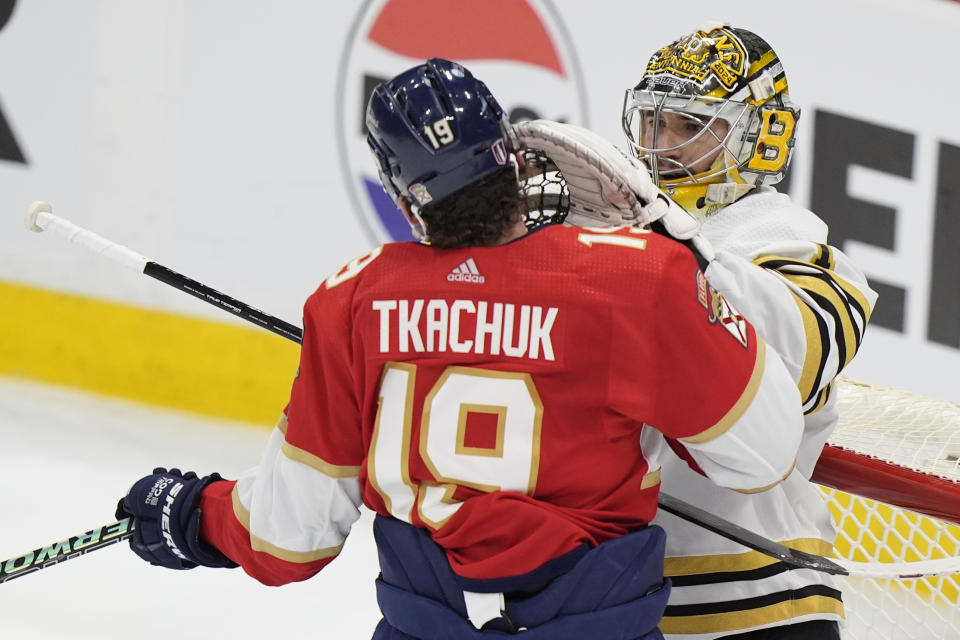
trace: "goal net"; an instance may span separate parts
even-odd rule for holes
[[[820,487],[837,522],[836,556],[861,562],[898,563],[945,558],[959,558],[957,575],[909,579],[877,579],[847,578],[843,593],[847,618],[842,636],[849,640],[928,640],[960,637],[960,526],[954,523],[960,522],[960,407],[896,389],[878,387],[841,379],[837,386],[840,422],[830,440],[813,479],[836,488]]]

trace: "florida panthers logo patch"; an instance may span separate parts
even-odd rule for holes
[[[698,301],[707,311],[707,320],[712,324],[719,324],[746,349],[749,345],[746,319],[720,293],[709,284],[702,271],[697,271],[697,281]]]

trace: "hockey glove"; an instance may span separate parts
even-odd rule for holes
[[[215,548],[199,539],[200,499],[203,488],[212,482],[223,479],[216,473],[200,478],[193,472],[182,473],[177,469],[155,468],[153,473],[137,481],[117,506],[116,518],[132,517],[134,526],[130,547],[137,555],[151,564],[174,569],[189,569],[200,566],[231,568],[238,566]]]
[[[544,120],[520,122],[513,126],[513,133],[523,147],[543,151],[559,168],[570,194],[570,209],[566,220],[571,224],[587,227],[630,225],[648,226],[657,221],[661,223],[656,230],[680,240],[689,240],[698,235],[699,225],[693,217],[662,193],[652,181],[647,168],[639,159],[629,156],[602,137],[580,126]]]

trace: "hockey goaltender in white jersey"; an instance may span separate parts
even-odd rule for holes
[[[795,469],[785,481],[766,491],[747,495],[716,488],[669,451],[663,457],[662,481],[664,491],[792,548],[829,556],[835,536],[831,515],[817,489],[808,480],[826,440],[837,423],[836,397],[831,394],[835,378],[858,351],[876,297],[863,275],[844,254],[827,244],[827,224],[770,187],[786,176],[801,110],[790,100],[784,65],[765,39],[745,29],[714,22],[680,38],[651,54],[640,81],[628,91],[623,104],[623,125],[632,153],[649,167],[654,181],[674,202],[701,221],[701,231],[717,252],[706,273],[712,300],[713,287],[756,328],[757,334],[778,352],[797,383],[804,401],[805,431]],[[780,562],[661,511],[655,521],[667,530],[666,571],[674,585],[661,629],[671,640],[728,638],[739,640],[839,640],[843,606],[839,584],[829,576],[809,570],[789,570]]]
[[[836,395],[831,394],[834,378],[855,355],[876,297],[863,275],[841,251],[826,245],[827,227],[818,217],[767,186],[733,203],[703,222],[702,231],[716,249],[716,258],[707,271],[707,278],[780,354],[800,388],[804,401],[805,429],[795,471],[781,484],[761,493],[742,494],[718,488],[675,456],[664,456],[662,482],[666,492],[788,546],[821,555],[830,555],[835,535],[832,518],[816,487],[808,479],[826,440],[837,423]],[[832,576],[810,570],[790,570],[772,558],[746,548],[660,510],[654,521],[668,530],[665,572],[673,580],[673,590],[661,630],[672,638],[710,638],[718,628],[732,633],[806,619],[840,619],[843,611],[838,584]],[[697,603],[692,609],[684,609],[686,603]],[[715,604],[708,612],[704,602]],[[702,628],[714,631],[702,636]]]

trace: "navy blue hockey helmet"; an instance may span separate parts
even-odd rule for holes
[[[464,187],[492,173],[508,163],[515,145],[511,141],[504,112],[486,86],[461,65],[441,58],[432,58],[422,64],[403,72],[391,80],[380,84],[374,89],[366,110],[367,141],[377,160],[382,185],[394,201],[400,194],[419,207],[441,200]]]

